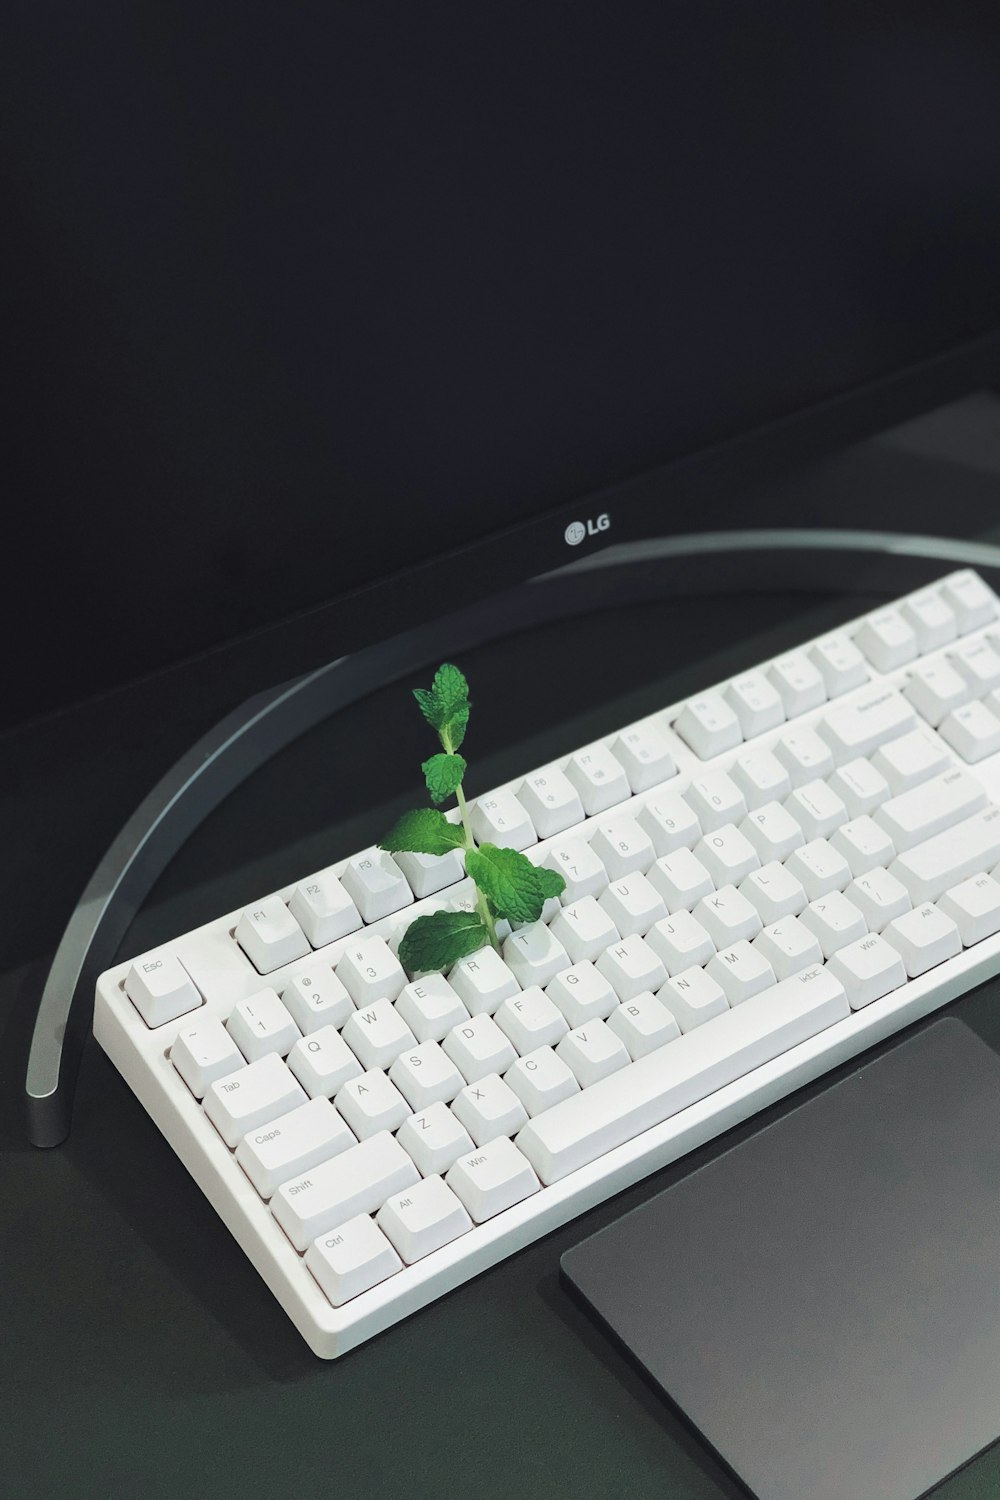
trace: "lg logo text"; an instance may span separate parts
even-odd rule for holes
[[[606,513],[602,513],[594,519],[589,519],[585,522],[575,521],[569,524],[566,529],[564,535],[566,543],[571,546],[579,545],[588,535],[592,537],[609,529],[610,525],[610,516]]]

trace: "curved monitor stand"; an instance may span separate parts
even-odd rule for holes
[[[423,666],[513,632],[580,614],[664,597],[756,591],[834,589],[894,595],[922,585],[950,567],[971,566],[988,573],[1000,573],[1000,548],[985,544],[882,533],[762,530],[680,536],[621,544],[587,556],[513,590],[351,655],[245,702],[192,747],[156,785],[117,835],[86,886],[60,941],[41,996],[34,1027],[25,1086],[29,1140],[38,1147],[57,1146],[69,1135],[77,1073],[92,1020],[95,980],[114,961],[119,944],[146,895],[186,839],[233,790],[276,753],[330,715]]]

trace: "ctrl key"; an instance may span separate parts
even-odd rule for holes
[[[332,1305],[338,1307],[361,1294],[402,1269],[402,1261],[390,1242],[368,1215],[362,1213],[312,1242],[305,1251],[305,1263]]]

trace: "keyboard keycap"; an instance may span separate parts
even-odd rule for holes
[[[686,798],[698,817],[702,830],[707,834],[727,824],[739,824],[748,812],[745,798],[734,781],[724,771],[707,772],[693,781],[686,794]]]
[[[356,1144],[356,1138],[326,1098],[314,1098],[295,1109],[246,1134],[236,1148],[236,1158],[262,1198],[269,1199],[281,1184]]]
[[[862,913],[871,932],[879,932],[892,920],[910,909],[911,901],[905,886],[885,868],[876,867],[853,880],[846,890],[845,895]]]
[[[782,802],[791,790],[791,781],[788,771],[770,750],[759,749],[750,751],[740,756],[734,761],[730,774],[733,780],[744,795],[751,810],[772,802]]]
[[[683,847],[691,848],[701,835],[701,825],[698,818],[686,801],[676,793],[662,792],[648,800],[638,813],[637,821],[650,837],[657,855],[663,856]]]
[[[450,971],[450,984],[471,1015],[493,1014],[505,998],[519,993],[520,985],[511,968],[492,947],[487,946],[460,960]]]
[[[596,744],[574,754],[567,764],[566,775],[579,794],[587,817],[594,816],[628,799],[631,793],[626,773],[611,751],[601,744]]]
[[[792,653],[776,661],[767,671],[769,679],[779,693],[784,705],[786,717],[790,720],[826,702],[826,691],[822,675],[813,662],[803,653]]]
[[[738,718],[733,709],[719,693],[710,692],[691,699],[684,707],[673,725],[674,730],[683,741],[701,760],[708,760],[723,752],[739,745],[743,738]]]
[[[459,1158],[447,1174],[445,1181],[463,1203],[475,1223],[482,1223],[538,1191],[539,1182],[528,1161],[508,1138],[501,1137],[471,1153]]]
[[[745,939],[719,951],[706,965],[706,974],[717,981],[722,988],[731,1007],[743,1003],[754,995],[773,986],[776,982],[774,969],[762,952]]]
[[[896,852],[892,839],[871,817],[863,816],[843,825],[830,836],[831,846],[845,858],[850,868],[852,875],[856,877],[878,867],[885,867],[890,863]]]
[[[852,1010],[860,1009],[898,988],[906,982],[906,970],[900,954],[878,934],[868,934],[843,947],[831,957],[828,967],[844,986]]]
[[[530,817],[539,838],[546,839],[582,821],[585,815],[580,795],[559,766],[548,766],[527,777],[518,792],[518,799]]]
[[[320,1097],[332,1098],[350,1079],[358,1077],[363,1071],[362,1065],[335,1028],[331,1024],[300,1039],[288,1054],[288,1066],[311,1098]]]
[[[841,948],[864,936],[867,928],[863,913],[842,892],[835,891],[809,904],[800,915],[799,921],[815,935],[821,946],[824,958],[828,960]]]
[[[212,1083],[245,1066],[245,1061],[236,1044],[220,1020],[213,1015],[201,1014],[196,1020],[185,1025],[178,1033],[170,1050],[170,1060],[197,1099],[201,1100]]]
[[[852,702],[833,707],[818,723],[819,733],[829,746],[838,762],[868,756],[884,742],[898,737],[915,725],[916,717],[913,707],[895,690],[878,686],[867,690]],[[832,762],[827,769],[819,769],[815,774],[826,777],[833,768]]]
[[[779,738],[775,746],[775,754],[789,772],[793,788],[800,786],[815,779],[828,777],[834,767],[834,758],[828,745],[810,727],[789,731]]]
[[[792,977],[804,969],[823,963],[823,953],[818,937],[797,916],[787,916],[766,926],[751,944],[770,964],[778,981]]]
[[[619,930],[603,906],[594,897],[589,896],[563,908],[550,924],[551,935],[561,944],[572,963],[596,959],[608,945],[620,937]]]
[[[882,935],[887,943],[900,953],[908,976],[913,978],[962,951],[962,941],[957,924],[930,902],[925,902],[889,923]]]
[[[474,835],[480,843],[488,842],[500,846],[523,850],[536,842],[538,835],[527,811],[512,791],[502,790],[477,799],[472,807],[470,817]]]
[[[654,862],[646,878],[664,900],[669,913],[682,909],[690,910],[702,897],[711,893],[715,886],[707,869],[691,850],[682,848]]]
[[[307,1247],[305,1263],[333,1306],[339,1307],[380,1283],[402,1268],[400,1257],[383,1233],[367,1214],[361,1214],[342,1224],[333,1232],[323,1236]]]
[[[889,786],[881,770],[876,768],[875,762],[859,756],[835,770],[829,780],[829,785],[843,800],[851,817],[857,817],[869,813],[890,795]]]
[[[279,896],[271,896],[244,911],[239,919],[236,930],[236,940],[260,974],[266,974],[311,952],[309,942],[301,928]]]
[[[594,1020],[568,1033],[556,1048],[556,1054],[571,1070],[582,1088],[586,1090],[598,1080],[623,1067],[630,1061],[624,1044],[603,1020]]]
[[[177,957],[166,949],[147,953],[133,962],[125,980],[125,991],[149,1027],[157,1027],[199,1008],[202,1003],[202,996]]]
[[[406,1264],[412,1264],[448,1244],[472,1228],[472,1221],[460,1201],[439,1175],[427,1178],[402,1193],[393,1195],[383,1204],[376,1217],[376,1222]]]
[[[393,857],[416,898],[421,899],[433,895],[462,881],[466,875],[461,851],[454,849],[442,855],[430,855],[405,851],[395,852]]]
[[[413,895],[402,871],[387,851],[372,847],[351,859],[341,878],[342,885],[354,902],[366,923],[372,923],[399,910],[413,902]]]
[[[227,1028],[248,1062],[254,1062],[270,1053],[285,1056],[300,1037],[300,1033],[290,1014],[273,989],[264,988],[248,999],[237,1003],[227,1023]]]
[[[651,724],[635,726],[622,732],[612,744],[612,752],[624,769],[634,795],[651,789],[676,774],[676,765],[668,743],[663,735]]]
[[[442,974],[430,973],[405,986],[395,1002],[397,1012],[419,1042],[432,1041],[440,1042],[447,1033],[469,1015],[468,1009],[448,980]]]
[[[657,921],[668,915],[668,908],[664,898],[646,875],[638,872],[613,882],[600,898],[600,904],[611,919],[621,936],[642,935]]]
[[[666,981],[667,971],[663,961],[654,948],[638,935],[630,935],[611,945],[596,959],[596,967],[612,985],[621,1001],[628,1001],[644,990],[655,990]]]
[[[917,635],[898,609],[890,607],[875,612],[866,619],[854,635],[855,643],[879,672],[888,673],[914,659],[918,653]]]
[[[204,1096],[204,1111],[230,1148],[235,1148],[244,1134],[307,1102],[306,1094],[283,1060],[272,1053],[210,1084]]]
[[[388,1132],[382,1131],[279,1187],[271,1200],[271,1212],[296,1249],[302,1253],[319,1236],[344,1225],[359,1215],[373,1214],[391,1194],[402,1191],[418,1182],[418,1173],[411,1158]]]
[[[555,1002],[539,987],[533,986],[519,994],[504,1001],[495,1014],[495,1021],[521,1056],[542,1047],[555,1046],[568,1029],[568,1023]]]
[[[564,947],[543,923],[538,922],[520,929],[504,940],[503,951],[504,959],[523,989],[535,984],[544,987],[559,972],[570,965],[570,960]]]
[[[646,872],[656,856],[652,841],[648,835],[633,818],[621,815],[611,819],[600,819],[591,839],[592,850],[600,859],[606,870],[609,879],[614,880],[637,871]]]
[[[869,679],[869,673],[863,656],[853,641],[844,635],[835,635],[817,643],[807,654],[822,676],[827,695],[831,699],[853,689],[864,685]]]
[[[791,812],[776,802],[771,802],[751,812],[741,825],[741,830],[757,854],[757,865],[749,866],[744,873],[749,874],[751,869],[775,861],[782,862],[793,849],[807,841],[801,825]]]
[[[960,883],[943,894],[937,903],[941,911],[957,924],[964,946],[970,946],[1000,931],[1000,883],[993,876],[984,874]]]
[[[322,947],[360,928],[362,924],[361,916],[353,900],[337,877],[327,870],[315,874],[297,885],[289,901],[289,910],[315,948]]]
[[[930,589],[912,596],[902,604],[902,613],[917,635],[920,654],[924,654],[950,643],[958,635],[958,625],[954,612],[938,590]]]
[[[452,1104],[452,1112],[469,1133],[476,1145],[481,1146],[501,1136],[512,1136],[527,1120],[527,1113],[520,1099],[503,1079],[494,1072],[462,1088]]]
[[[356,1007],[363,1007],[381,999],[394,1000],[406,985],[407,977],[396,956],[381,936],[373,935],[356,939],[344,952],[336,966],[336,974],[351,996]]]
[[[645,937],[647,944],[663,962],[669,975],[680,973],[692,966],[706,964],[715,952],[715,944],[705,926],[689,911],[681,910],[654,924]]]
[[[848,819],[847,809],[842,799],[825,781],[814,780],[796,789],[786,801],[785,809],[800,827],[804,836],[800,842],[830,837],[837,828]],[[772,858],[782,857],[776,854]]]
[[[396,1131],[412,1111],[405,1098],[382,1070],[372,1069],[349,1081],[338,1090],[333,1103],[361,1142],[386,1131]]]
[[[985,789],[976,779],[957,769],[950,769],[941,775],[888,801],[874,813],[874,819],[890,836],[897,851],[901,853],[986,806],[987,800]]]
[[[666,1049],[631,1063],[527,1123],[516,1141],[544,1184],[551,1184],[686,1107],[776,1057],[850,1014],[844,987],[827,969],[817,968],[803,972],[685,1034]]]
[[[424,1110],[439,1100],[449,1104],[465,1085],[465,1081],[454,1064],[436,1041],[426,1041],[398,1056],[389,1069],[389,1078],[414,1111]]]
[[[473,1143],[466,1130],[442,1101],[408,1117],[397,1132],[396,1140],[412,1159],[423,1177],[446,1172],[462,1154],[472,1149]]]
[[[588,895],[600,895],[607,883],[607,873],[600,860],[583,839],[573,839],[560,842],[549,849],[542,861],[543,865],[555,870],[563,876],[566,886],[561,899],[565,905]]]
[[[491,1073],[503,1073],[516,1059],[515,1048],[491,1016],[479,1014],[456,1027],[445,1037],[442,1046],[449,1057],[457,1066],[466,1082],[473,1083]]]
[[[705,835],[695,847],[694,854],[709,872],[715,885],[737,884],[752,870],[760,866],[761,858],[753,843],[743,831],[730,823],[724,825]]]
[[[569,1066],[555,1054],[551,1047],[545,1046],[528,1053],[517,1060],[505,1073],[505,1081],[521,1101],[529,1118],[551,1107],[580,1088]]]
[[[796,850],[790,855],[786,863],[786,869],[801,882],[809,900],[813,901],[835,890],[844,890],[851,879],[850,868],[845,858],[825,839],[816,839]]]
[[[942,588],[942,595],[956,615],[959,633],[963,634],[992,622],[996,615],[996,605],[992,594],[979,577],[969,570],[946,580]]]
[[[872,765],[886,778],[887,786],[873,804],[880,805],[892,794],[897,795],[926,781],[946,768],[950,763],[948,754],[940,742],[933,740],[920,729],[911,731],[884,745],[873,754]]]
[[[940,736],[968,763],[975,763],[1000,750],[1000,718],[985,703],[973,702],[949,714],[939,727]]]
[[[739,887],[740,893],[750,901],[757,911],[763,924],[769,924],[783,917],[798,914],[806,904],[807,896],[802,882],[784,866],[776,862],[771,862],[746,877]]]
[[[966,702],[971,695],[967,681],[957,672],[952,664],[945,660],[932,660],[915,664],[903,691],[905,696],[917,711],[931,726],[936,727],[951,710]]]
[[[562,1013],[569,1027],[581,1026],[591,1019],[605,1019],[618,1004],[618,998],[608,980],[589,962],[581,962],[557,974],[548,986],[546,992]]]
[[[723,948],[743,939],[749,940],[756,936],[763,924],[756,908],[734,885],[725,885],[698,903],[693,914],[709,934],[716,948]]]
[[[678,1037],[681,1033],[676,1019],[661,999],[646,990],[614,1010],[608,1020],[608,1026],[624,1044],[632,1061],[658,1049]]]
[[[321,965],[305,974],[299,975],[292,979],[282,992],[281,1000],[301,1033],[308,1034],[328,1026],[341,1027],[355,1009],[347,990],[330,968]]]
[[[744,739],[749,739],[783,723],[785,719],[784,707],[778,691],[762,672],[751,672],[733,680],[724,691],[724,699],[736,715]]]
[[[416,1039],[389,999],[382,999],[352,1013],[342,1031],[342,1038],[359,1059],[365,1069],[387,1068],[403,1050],[416,1048]]]
[[[729,1010],[729,1004],[722,986],[701,967],[692,967],[670,978],[657,995],[677,1021],[683,1034]]]

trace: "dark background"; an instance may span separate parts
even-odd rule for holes
[[[0,622],[5,651],[0,743],[0,1490],[21,1500],[316,1495],[661,1497],[714,1500],[737,1492],[558,1286],[560,1251],[728,1143],[732,1134],[577,1220],[331,1366],[315,1361],[110,1064],[89,1044],[71,1139],[47,1154],[28,1148],[19,1106],[31,1024],[50,956],[89,872],[148,788],[210,724],[257,687],[565,559],[562,530],[596,495],[615,512],[607,539],[747,525],[863,526],[994,540],[1000,518],[997,404],[985,394],[857,449],[843,444],[997,381],[1000,314],[1000,12],[970,5],[648,5],[160,4],[9,0],[0,19],[0,318],[3,327],[0,477],[5,533]],[[746,593],[693,602],[665,593],[586,616],[471,652],[476,787],[487,786],[858,612],[878,596],[863,576],[763,593],[748,559]],[[424,743],[401,686],[372,696],[292,747],[225,803],[173,862],[124,941],[122,955],[149,947],[367,843],[417,794]],[[942,1500],[993,1500],[1000,1486],[995,1450],[941,1489]],[[994,985],[949,1006],[1000,1047]],[[489,544],[449,558],[442,551],[487,535]],[[386,577],[422,557],[423,572]]]
[[[312,3],[8,0],[0,25],[0,320],[6,390],[0,460],[6,539],[0,631],[24,644],[9,654],[0,723],[17,721],[332,599],[520,522],[553,513],[559,524],[487,546],[324,616],[290,649],[282,674],[400,628],[404,621],[557,562],[582,497],[901,372],[1000,326],[1000,10],[973,4],[700,0],[529,5],[320,0]],[[689,529],[691,493],[669,467],[654,493],[614,507],[614,535]],[[872,429],[872,393],[847,407],[839,442]],[[931,389],[875,417],[882,426],[950,393]],[[711,525],[739,521],[733,497],[716,487]]]

